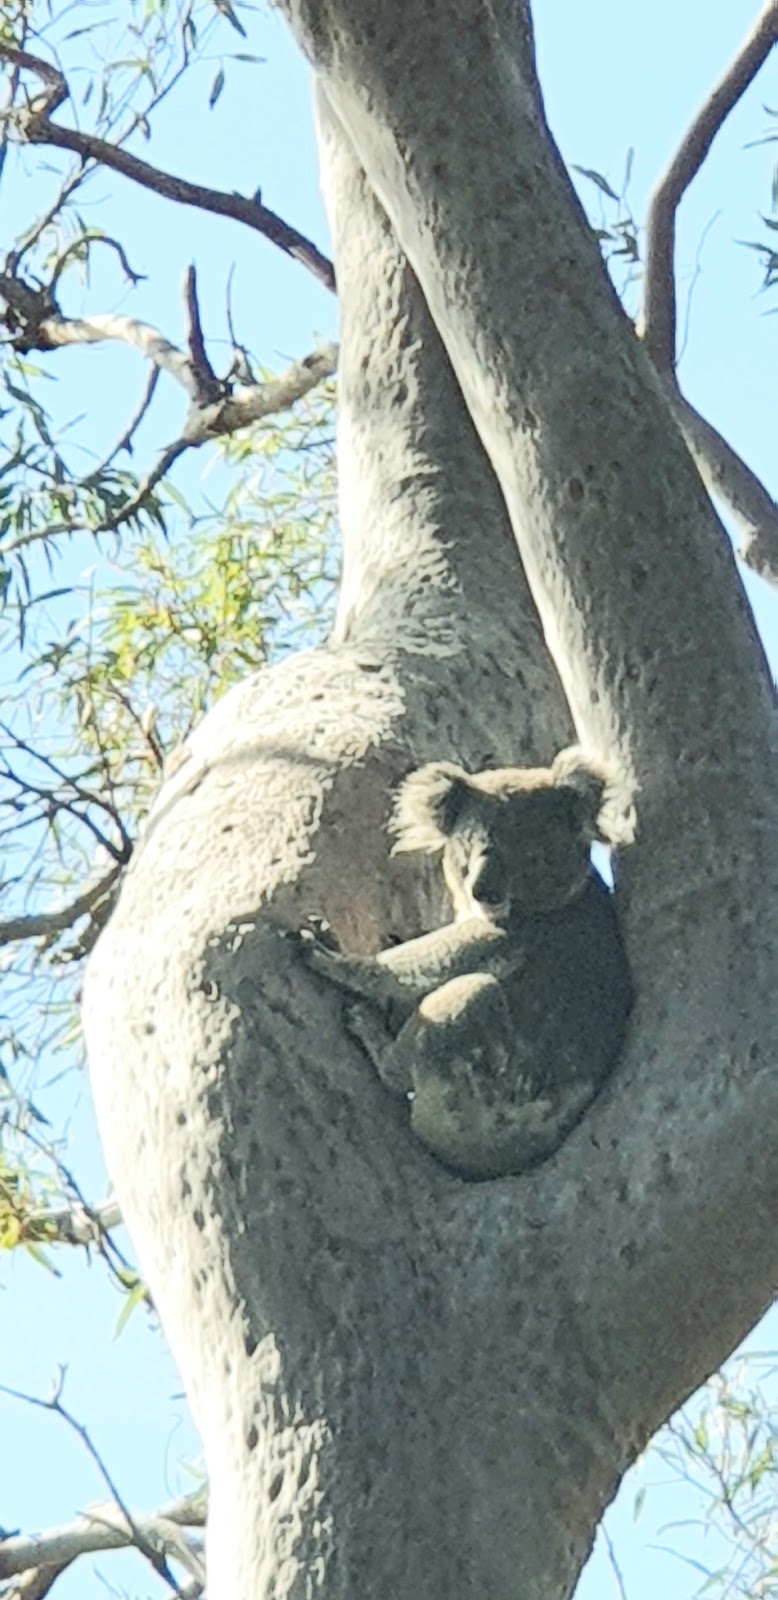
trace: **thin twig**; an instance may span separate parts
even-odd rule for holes
[[[122,1219],[117,1215],[114,1201],[103,1201],[95,1208],[86,1199],[72,1172],[52,1148],[48,1145],[28,1126],[24,1130],[24,1137],[46,1160],[54,1165],[59,1183],[72,1197],[78,1212],[82,1217],[94,1218],[97,1225],[102,1221],[92,1242],[123,1290],[127,1289],[130,1276],[139,1281],[134,1268],[110,1232]],[[147,1291],[144,1297],[148,1306],[153,1308],[150,1296]]]
[[[615,1550],[607,1528],[603,1525],[601,1529],[608,1557],[621,1600],[628,1600],[627,1593],[622,1573],[616,1557]]]
[[[16,273],[23,258],[35,245],[47,228],[57,218],[71,196],[85,180],[89,170],[80,162],[63,179],[55,199],[43,215],[32,224],[28,233],[22,237],[16,248],[8,253],[6,260],[6,266],[9,273]],[[9,120],[6,115],[4,120],[7,126]]]
[[[133,455],[133,438],[151,404],[160,376],[160,367],[152,365],[138,406],[126,428],[119,439],[108,454],[96,469],[82,480],[82,487],[88,488],[96,485],[119,454],[126,450],[129,455]]]
[[[4,733],[15,749],[22,752],[32,760],[41,764],[85,805],[92,805],[106,814],[116,826],[121,841],[122,853],[118,853],[114,847],[108,846],[115,859],[121,864],[126,864],[132,852],[133,842],[126,830],[114,805],[108,803],[104,797],[64,771],[61,766],[41,750],[33,746],[6,723],[0,719],[0,732]],[[54,790],[43,790],[11,773],[6,760],[6,766],[10,775],[20,788],[51,800],[58,805],[66,806],[66,802]]]
[[[114,1516],[123,1519],[130,1536],[125,1542],[132,1544],[141,1551],[157,1573],[169,1586],[177,1597],[181,1592],[164,1556],[146,1536],[145,1532],[126,1505],[106,1465],[92,1440],[86,1427],[63,1406],[61,1396],[67,1369],[61,1367],[50,1400],[45,1400],[5,1385],[0,1385],[0,1392],[34,1407],[51,1411],[60,1416],[73,1431],[77,1434],[104,1481],[115,1504]]]
[[[717,209],[705,225],[698,239],[693,272],[688,287],[683,315],[683,325],[680,346],[678,353],[677,365],[681,364],[688,344],[691,322],[691,315],[695,289],[702,275],[702,260],[704,248],[710,233],[721,215],[721,210]]]
[[[146,275],[137,272],[131,267],[125,250],[120,241],[104,233],[96,232],[82,234],[68,244],[56,262],[49,285],[49,290],[53,294],[68,261],[93,244],[101,243],[110,247],[116,254],[126,278],[134,286],[146,279]]]
[[[70,531],[91,531],[95,533],[104,533],[113,532],[144,509],[153,491],[166,475],[174,463],[196,442],[181,438],[167,446],[162,452],[156,463],[142,479],[135,493],[120,505],[115,511],[103,519],[99,525],[88,530],[86,525],[73,524]]]

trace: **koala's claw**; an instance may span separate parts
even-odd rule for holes
[[[314,969],[328,976],[332,976],[339,966],[345,965],[346,959],[336,949],[332,948],[313,937],[305,941],[302,946],[303,954],[307,964]]]

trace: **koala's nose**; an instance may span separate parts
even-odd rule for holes
[[[493,857],[487,856],[474,863],[470,877],[469,888],[474,899],[487,905],[500,905],[506,900],[506,881],[502,863]]]

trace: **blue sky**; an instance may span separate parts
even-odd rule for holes
[[[618,189],[628,146],[635,150],[630,200],[634,216],[642,219],[650,187],[697,107],[755,17],[754,0],[539,0],[535,6],[540,68],[551,125],[567,161],[600,170]],[[90,1432],[129,1504],[145,1509],[194,1484],[188,1468],[200,1458],[176,1373],[161,1338],[138,1312],[118,1340],[112,1337],[121,1304],[99,1264],[63,1251],[57,1259],[64,1276],[52,1279],[21,1254],[3,1263],[0,1281],[0,1380],[19,1389],[45,1395],[59,1363],[68,1363],[66,1402]],[[679,291],[681,310],[699,258],[681,377],[688,394],[776,491],[776,346],[778,298],[760,295],[758,262],[736,241],[760,236],[759,213],[768,209],[774,147],[744,148],[769,128],[763,105],[778,105],[775,67],[768,67],[718,139],[708,165],[684,203],[678,232]],[[134,291],[123,284],[107,251],[88,291],[69,291],[68,312],[122,310],[157,324],[174,340],[185,335],[179,284],[188,261],[197,264],[206,335],[225,340],[224,288],[230,265],[236,263],[233,300],[238,331],[265,365],[280,366],[336,332],[336,305],[303,269],[236,225],[157,200],[104,174],[89,185],[89,217],[126,240],[132,264],[149,278]],[[198,70],[155,118],[152,145],[142,152],[168,169],[217,187],[251,193],[261,184],[264,202],[326,247],[326,231],[318,188],[308,72],[276,13],[245,13],[249,37],[245,47],[266,58],[263,66],[227,66],[227,88],[211,113],[206,100],[218,61]],[[78,1439],[57,1419],[0,1397],[0,1524],[29,1530],[65,1522],[106,1492]],[[701,1579],[674,1550],[708,1559],[697,1532],[664,1532],[665,1524],[696,1517],[699,1499],[670,1480],[666,1469],[649,1455],[626,1483],[608,1522],[630,1600],[689,1600]],[[66,352],[48,367],[59,379],[63,413],[89,409],[94,451],[111,445],[134,407],[144,379],[137,356],[111,349]],[[71,1073],[42,1097],[52,1117],[68,1114],[73,1131],[69,1160],[87,1194],[98,1199],[106,1189],[84,1080]],[[109,1582],[135,1593],[157,1593],[157,1581],[135,1556],[82,1562],[56,1584],[57,1600],[97,1600]],[[142,453],[176,434],[184,403],[172,385],[138,441]],[[619,1592],[601,1540],[579,1588],[579,1600],[605,1600]],[[778,604],[756,580],[746,582],[772,661],[778,660]],[[21,159],[28,201],[42,154],[28,150]],[[778,1323],[773,1315],[754,1338],[761,1350],[778,1344]],[[21,191],[3,187],[4,215],[10,234]],[[204,454],[186,465],[187,485],[210,471]],[[632,1512],[637,1489],[652,1485],[637,1523]],[[68,559],[87,565],[94,558],[87,544]],[[580,190],[590,210],[596,194],[585,182]],[[223,48],[242,45],[223,31]]]

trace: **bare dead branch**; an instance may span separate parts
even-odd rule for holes
[[[62,1565],[43,1568],[32,1568],[19,1575],[18,1581],[4,1590],[4,1600],[45,1600],[45,1596],[49,1593],[56,1580],[66,1568],[68,1564],[64,1562]]]
[[[129,1529],[123,1508],[115,1501],[92,1507],[71,1523],[33,1535],[17,1534],[0,1541],[0,1581],[18,1576],[22,1581],[11,1592],[30,1600],[45,1595],[57,1577],[80,1556],[133,1546],[136,1542]],[[204,1493],[170,1502],[151,1514],[133,1513],[133,1526],[141,1532],[146,1546],[156,1549],[163,1558],[178,1561],[190,1575],[196,1587],[187,1587],[187,1595],[200,1593],[204,1582],[204,1563],[199,1541],[193,1542],[185,1530],[204,1528],[206,1518],[207,1503]]]
[[[146,275],[135,271],[132,267],[121,242],[109,235],[99,232],[91,232],[80,235],[70,242],[56,261],[50,284],[50,291],[54,292],[61,276],[70,260],[81,255],[93,244],[104,244],[110,247],[116,255],[126,279],[134,286],[145,280]]]
[[[102,878],[63,908],[38,914],[23,915],[0,921],[0,946],[32,939],[42,939],[45,947],[59,934],[68,930],[84,916],[92,914],[110,895],[123,869],[121,864],[116,863]]]
[[[120,147],[89,133],[61,126],[51,121],[53,114],[69,96],[67,83],[57,69],[37,56],[2,43],[0,47],[0,58],[35,73],[45,85],[43,92],[27,106],[5,114],[22,142],[48,145],[75,153],[84,161],[94,161],[110,168],[164,198],[243,223],[303,265],[329,290],[335,291],[335,278],[333,265],[312,242],[256,199],[212,189],[166,173]]]
[[[338,351],[336,344],[330,343],[294,363],[281,376],[262,382],[238,387],[215,407],[209,409],[211,414],[207,416],[203,412],[202,425],[207,431],[204,437],[213,437],[234,432],[275,412],[287,409],[320,383],[335,373],[337,367]],[[192,442],[201,443],[202,439],[197,438]]]
[[[192,404],[181,437],[165,448],[156,464],[143,480],[135,493],[94,531],[105,532],[112,531],[143,509],[149,495],[183,453],[221,436],[229,435],[275,412],[287,409],[335,371],[337,364],[337,347],[331,344],[295,363],[279,378],[242,387],[209,404]],[[7,545],[2,545],[0,554],[7,553]]]
[[[646,229],[646,253],[642,326],[646,347],[661,374],[674,371],[676,355],[676,301],[674,271],[675,219],[678,206],[686,190],[701,167],[720,128],[758,72],[778,38],[778,0],[767,0],[753,29],[723,76],[707,98],[681,142],[668,167],[655,188],[649,206]]]
[[[196,399],[201,405],[212,403],[220,398],[224,390],[224,386],[217,377],[207,355],[201,320],[197,290],[196,268],[193,262],[188,268],[185,276],[184,291],[188,320],[189,365],[194,385]]]

